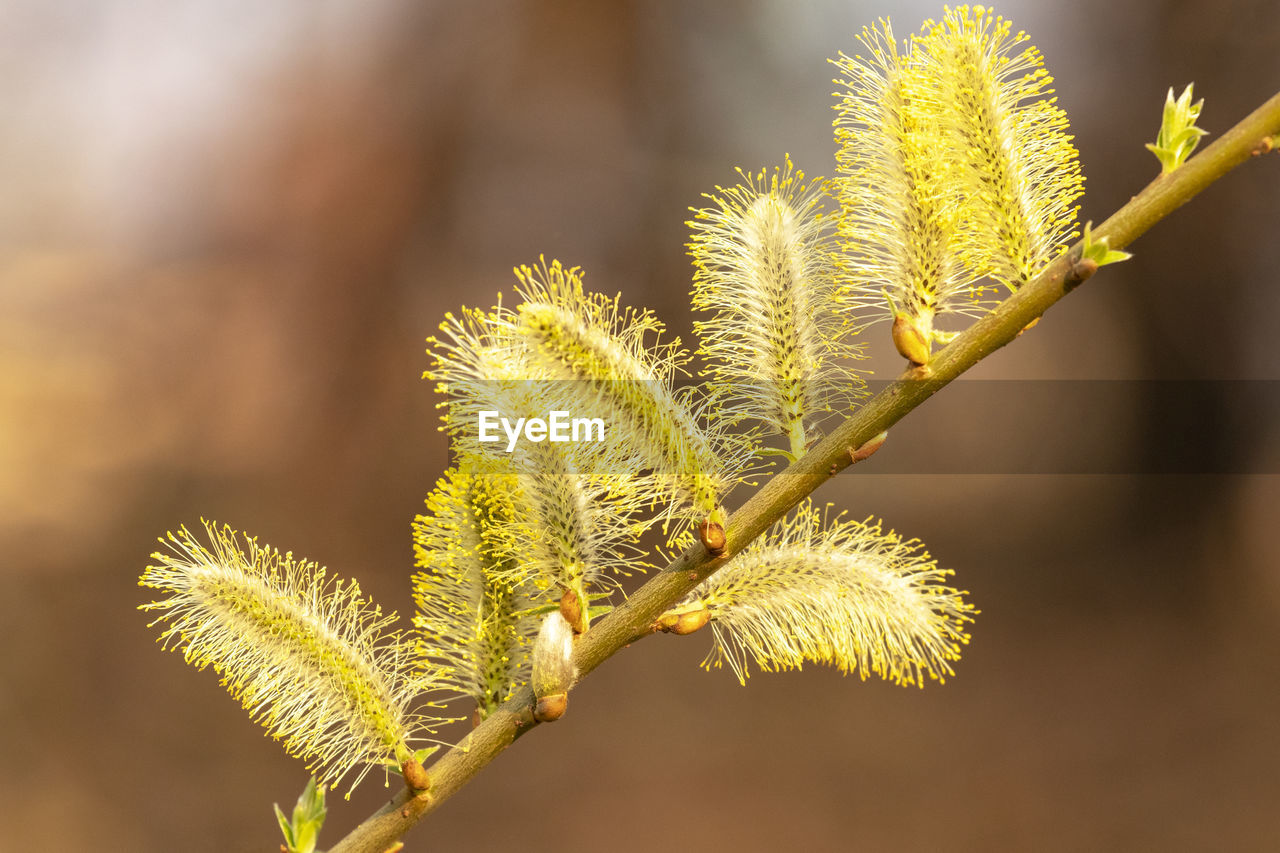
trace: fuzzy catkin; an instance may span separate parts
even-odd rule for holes
[[[511,536],[523,569],[535,573],[543,587],[554,586],[584,594],[590,589],[617,583],[615,576],[628,576],[634,571],[644,571],[643,552],[634,544],[645,525],[639,514],[651,505],[651,481],[609,463],[604,473],[588,473],[580,469],[578,456],[564,451],[565,444],[529,443],[513,454],[512,465],[517,474],[523,510],[517,517]]]
[[[441,327],[444,337],[432,339],[434,364],[425,377],[436,380],[438,390],[450,394],[446,424],[458,450],[494,453],[504,449],[475,441],[475,415],[485,408],[525,416],[533,399],[538,402],[538,415],[561,409],[575,418],[602,418],[607,425],[607,437],[595,451],[573,451],[574,463],[592,476],[628,478],[641,468],[651,472],[652,504],[666,503],[658,518],[685,522],[718,512],[723,495],[737,480],[750,457],[749,439],[731,436],[717,425],[701,423],[709,408],[674,389],[674,376],[687,357],[676,340],[659,342],[663,326],[651,312],[622,307],[618,298],[585,291],[579,269],[544,263],[517,268],[519,302],[514,309],[500,305],[488,312],[465,308],[460,316],[450,315]]]
[[[212,665],[231,694],[294,755],[303,758],[318,779],[333,786],[352,769],[359,767],[353,788],[376,763],[399,762],[411,754],[408,742],[440,721],[407,711],[410,699],[432,685],[433,671],[411,677],[399,633],[387,630],[394,620],[364,598],[356,582],[329,581],[324,568],[279,552],[248,537],[241,540],[233,530],[205,522],[210,545],[201,544],[185,527],[161,540],[169,551],[154,553],[139,585],[168,592],[170,597],[141,606],[162,613],[152,624],[166,623],[159,642],[182,650],[186,660],[199,668]]]
[[[834,307],[836,285],[831,259],[835,252],[834,235],[824,209],[830,185],[821,178],[809,180],[787,158],[784,167],[749,175],[739,170],[743,183],[705,196],[714,206],[694,211],[689,248],[696,269],[691,300],[695,309],[710,312],[710,318],[694,322],[702,355],[709,361],[727,411],[762,423],[767,432],[789,436],[797,456],[804,449],[807,423],[834,409],[844,408],[864,392],[865,382],[840,361],[859,355],[859,350],[845,341],[849,330]]]
[[[414,617],[419,662],[428,669],[442,668],[441,687],[448,692],[474,699],[482,717],[508,697],[513,689],[529,680],[530,646],[539,624],[529,611],[536,603],[532,569],[518,560],[514,525],[520,520],[518,480],[513,471],[494,460],[474,455],[465,457],[441,479],[427,501],[429,514],[416,518],[413,525],[415,549],[419,571],[411,578],[417,611]]]
[[[923,84],[918,58],[901,50],[887,21],[864,29],[859,38],[869,55],[850,58],[842,54],[834,63],[841,72],[835,122],[838,172],[836,187],[843,210],[838,229],[842,243],[840,263],[842,282],[841,300],[856,325],[901,314],[911,319],[926,341],[931,340],[935,317],[948,314],[979,316],[985,309],[960,260],[955,242],[957,224],[963,213],[956,197],[945,190],[952,177],[938,144],[936,119],[921,109],[920,94]]]
[[[843,672],[856,672],[864,679],[873,673],[897,684],[923,686],[925,679],[945,680],[968,637],[963,628],[975,612],[959,592],[940,583],[950,572],[940,568],[919,543],[882,530],[878,523],[827,520],[807,500],[691,593],[689,603],[700,603],[710,614],[715,644],[704,665],[710,667],[726,663],[745,684],[750,661],[766,672],[800,668],[805,661],[835,666]]]
[[[707,432],[697,423],[693,412],[673,393],[670,380],[679,356],[675,344],[661,345],[647,339],[650,331],[656,337],[663,327],[651,314],[621,308],[616,299],[586,293],[576,270],[566,270],[554,261],[550,267],[520,269],[522,303],[513,322],[518,335],[527,340],[530,360],[561,384],[579,411],[601,414],[612,427],[612,441],[621,443],[665,479],[675,501],[704,516],[717,508],[728,479],[724,464]]]
[[[558,382],[568,409],[603,416],[611,431],[610,443],[631,455],[632,467],[651,467],[654,479],[668,499],[667,517],[706,517],[717,509],[745,461],[744,445],[715,428],[699,424],[699,411],[673,389],[672,378],[685,356],[676,342],[658,343],[662,325],[650,312],[625,309],[616,299],[585,291],[580,274],[553,261],[551,265],[517,270],[523,301],[512,318],[512,329],[526,341],[530,363]]]
[[[958,250],[975,274],[990,276],[1012,291],[1029,281],[1076,236],[1076,200],[1083,194],[1083,178],[1064,111],[1058,106],[1042,56],[1022,31],[1014,33],[1010,22],[982,6],[950,8],[939,22],[926,22],[916,48],[921,64],[920,107],[934,116],[940,130],[940,150],[946,152],[954,179],[948,189],[965,207],[965,216],[959,221]]]

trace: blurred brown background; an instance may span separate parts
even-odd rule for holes
[[[543,254],[586,267],[588,284],[654,309],[681,335],[689,331],[684,219],[701,192],[790,153],[809,172],[832,171],[830,55],[854,51],[860,26],[890,14],[904,36],[941,4],[869,2],[213,2],[7,2],[0,11],[0,810],[0,848],[16,851],[270,851],[279,844],[270,803],[292,804],[306,776],[225,694],[214,676],[157,649],[135,580],[163,531],[209,516],[355,577],[388,608],[409,612],[410,521],[444,464],[422,344],[445,310],[511,290],[510,268]],[[847,475],[817,495],[925,540],[983,611],[956,679],[918,692],[816,670],[751,680],[697,670],[709,638],[655,638],[623,653],[577,689],[567,719],[522,741],[408,838],[409,850],[599,850],[1276,849],[1280,711],[1277,422],[1261,420],[1247,436],[1198,436],[1217,476]],[[1280,158],[1247,164],[1136,244],[1134,261],[1105,271],[975,373],[986,378],[1278,380]],[[1215,136],[1280,87],[1280,8],[1274,0],[1023,3],[997,6],[1043,50],[1073,124],[1088,182],[1081,218],[1102,219],[1156,174],[1143,142],[1153,140],[1166,87],[1193,82]],[[948,408],[945,393],[913,415],[883,455],[975,442],[996,455],[1027,453],[1026,411]],[[1091,416],[1105,425],[1055,447],[1063,471],[1096,454],[1130,454],[1133,471],[1184,440],[1134,398]],[[348,802],[332,797],[327,845],[387,796],[373,777]]]

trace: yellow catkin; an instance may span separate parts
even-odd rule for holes
[[[410,699],[434,685],[434,671],[410,676],[406,650],[398,633],[387,629],[394,620],[363,597],[357,583],[328,580],[325,569],[205,522],[210,545],[201,544],[185,527],[161,540],[169,550],[155,553],[139,585],[168,592],[170,597],[141,606],[162,613],[151,625],[165,624],[160,643],[182,650],[186,660],[200,669],[211,664],[230,693],[293,755],[303,758],[317,778],[334,786],[350,771],[359,767],[353,788],[375,764],[403,761],[412,754],[408,742],[443,721],[407,711]]]
[[[620,443],[649,465],[671,490],[675,501],[703,517],[718,508],[720,497],[729,484],[726,461],[718,452],[713,439],[697,421],[695,413],[675,393],[671,381],[680,357],[677,341],[662,346],[655,341],[663,326],[652,314],[620,307],[618,300],[585,292],[579,273],[554,262],[549,266],[517,270],[524,302],[518,306],[514,324],[518,334],[528,342],[530,360],[558,382],[576,410],[601,414],[612,429],[612,442]]]
[[[720,512],[720,498],[739,478],[749,456],[749,442],[705,421],[706,399],[675,389],[674,378],[686,357],[677,340],[659,342],[663,326],[652,313],[621,307],[619,299],[585,291],[580,271],[555,262],[517,268],[519,303],[513,308],[500,305],[490,311],[465,310],[442,324],[443,337],[432,339],[434,362],[427,374],[449,396],[447,422],[456,452],[503,452],[497,441],[483,444],[476,439],[476,413],[486,409],[529,415],[561,410],[575,417],[604,419],[606,440],[568,451],[576,466],[591,477],[617,479],[615,491],[635,490],[625,482],[641,469],[649,471],[649,505],[664,504],[656,520],[678,519],[679,525]]]
[[[864,679],[873,673],[897,684],[922,686],[926,679],[944,680],[968,639],[964,627],[975,611],[959,592],[941,583],[951,572],[940,568],[919,543],[882,530],[879,523],[828,520],[807,500],[691,593],[687,606],[700,605],[709,612],[715,644],[704,664],[708,668],[726,663],[745,684],[750,662],[765,672],[799,669],[805,661],[834,666],[844,672],[856,672]]]
[[[864,29],[859,38],[867,55],[852,57],[841,54],[834,62],[839,71],[835,126],[838,172],[836,187],[842,210],[838,231],[842,247],[839,266],[843,285],[839,298],[855,326],[892,317],[908,330],[922,349],[903,354],[923,364],[935,338],[935,318],[948,314],[978,316],[987,310],[980,290],[961,262],[955,236],[964,211],[959,198],[948,190],[955,172],[939,146],[937,118],[921,108],[923,84],[918,57],[901,49],[887,21]]]
[[[542,442],[523,445],[511,460],[519,481],[523,510],[512,538],[517,544],[522,563],[538,574],[544,584],[572,590],[584,601],[588,591],[617,583],[615,575],[626,576],[646,568],[635,542],[644,525],[640,515],[652,504],[652,480],[624,470],[622,465],[607,464],[605,473],[583,471],[575,455],[564,451],[565,445]]]
[[[1083,194],[1083,180],[1065,113],[1057,104],[1041,54],[1021,31],[1014,33],[1010,22],[982,6],[948,8],[941,22],[926,22],[916,49],[922,65],[922,105],[936,116],[943,140],[942,148],[954,165],[951,193],[968,202],[960,226],[959,249],[968,266],[1014,290],[1030,280],[1076,236],[1076,200]]]
[[[714,206],[694,211],[689,248],[696,269],[692,294],[693,308],[712,313],[709,319],[695,322],[702,355],[708,360],[728,411],[762,423],[767,432],[789,437],[793,456],[802,455],[807,441],[805,424],[833,410],[846,408],[866,390],[862,377],[844,363],[861,352],[846,342],[848,331],[835,308],[834,237],[824,207],[830,184],[821,178],[809,180],[787,158],[783,167],[748,175],[740,170],[741,184],[704,195]]]
[[[537,605],[532,570],[518,559],[519,544],[514,537],[521,497],[514,472],[496,461],[472,454],[445,474],[427,500],[428,514],[417,518],[413,525],[415,552],[419,569],[412,580],[417,611],[414,617],[419,662],[428,669],[442,669],[441,686],[446,692],[473,698],[483,718],[506,699],[514,688],[529,681],[531,643],[539,624],[529,610]]]

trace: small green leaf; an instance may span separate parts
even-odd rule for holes
[[[756,451],[756,455],[760,457],[775,456],[779,456],[785,458],[788,462],[792,462],[796,461],[796,457],[789,451],[785,449],[777,448],[762,447]]]
[[[1084,228],[1082,257],[1094,261],[1098,267],[1127,260],[1132,257],[1131,253],[1110,249],[1108,245],[1108,238],[1104,237],[1094,241],[1091,231],[1091,221],[1086,223]]]
[[[285,816],[278,804],[272,804],[281,830],[285,840],[285,845],[288,849],[293,850],[295,845],[292,825]]]
[[[304,823],[298,830],[294,847],[292,853],[314,853],[318,836],[319,826],[312,823]]]
[[[1195,125],[1203,105],[1203,100],[1191,103],[1193,84],[1189,84],[1175,101],[1173,94],[1173,88],[1169,89],[1162,114],[1162,123],[1155,143],[1145,145],[1162,163],[1162,173],[1167,174],[1178,168],[1191,154],[1197,146],[1199,141],[1207,132]]]
[[[295,806],[294,815],[295,826],[299,819],[322,823],[327,813],[325,802],[324,788],[316,783],[316,778],[312,776]]]
[[[319,834],[327,813],[325,802],[324,788],[318,785],[313,775],[298,799],[293,811],[292,820],[287,820],[278,805],[274,805],[275,813],[285,840],[285,846],[289,853],[314,853]]]
[[[588,608],[590,620],[594,620],[610,613],[615,608],[611,605],[605,604],[606,605],[592,606]]]
[[[412,754],[413,758],[420,763],[425,765],[427,759],[440,750],[439,744],[415,750]],[[392,759],[385,759],[381,764],[398,772],[401,766],[399,761]]]

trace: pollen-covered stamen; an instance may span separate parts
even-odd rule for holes
[[[509,329],[501,320],[510,313],[500,304],[490,311],[464,307],[457,315],[449,311],[440,327],[440,335],[428,338],[433,364],[423,377],[434,381],[437,392],[448,397],[436,406],[443,410],[441,430],[449,433],[456,447],[472,450],[478,447],[478,415],[483,410],[511,411],[511,397],[519,396],[529,375],[523,345],[511,336]]]
[[[618,507],[604,499],[592,501],[593,486],[567,455],[550,443],[542,442],[525,446],[515,461],[520,470],[519,479],[525,509],[523,529],[520,533],[523,567],[537,572],[547,586],[555,585],[564,591],[561,602],[562,612],[570,599],[575,607],[565,615],[578,633],[584,631],[589,625],[587,588],[602,581],[603,569],[612,563],[614,548],[628,532],[624,519],[615,514]]]
[[[650,481],[636,474],[634,455],[609,446],[575,444],[571,442],[521,442],[511,454],[503,454],[495,464],[507,464],[514,473],[520,495],[518,512],[506,533],[515,563],[523,577],[531,575],[542,590],[558,588],[577,602],[576,615],[565,614],[578,632],[585,631],[590,622],[587,604],[592,592],[617,584],[614,575],[626,576],[645,567],[635,543],[644,524],[638,514],[652,507],[654,499]],[[530,383],[529,398],[538,390],[564,383]],[[532,401],[526,398],[521,405],[528,408]],[[553,386],[548,393],[559,393]]]
[[[302,667],[309,667],[333,692],[315,690],[316,699],[333,703],[339,716],[348,717],[351,724],[362,730],[361,737],[382,746],[390,755],[404,741],[405,731],[385,677],[362,652],[356,650],[349,641],[320,620],[316,612],[288,596],[281,596],[258,578],[218,569],[201,568],[191,573],[190,595],[202,601],[204,610],[215,619],[225,637],[238,636],[278,644],[280,654]],[[224,676],[226,686],[240,696],[255,674],[228,671]],[[334,588],[334,593],[343,593],[341,581]],[[296,698],[283,697],[285,705]]]
[[[821,360],[821,339],[816,328],[815,311],[806,288],[806,254],[811,250],[800,238],[796,212],[783,200],[774,195],[758,197],[751,205],[743,222],[743,243],[756,260],[756,269],[746,271],[756,288],[743,294],[744,300],[755,302],[751,306],[763,320],[760,347],[754,360],[760,376],[776,375],[777,415],[780,425],[790,432],[801,421],[807,408],[804,378],[815,371]]]
[[[579,270],[544,261],[538,266],[517,268],[519,305],[515,310],[500,305],[488,312],[466,310],[444,323],[442,339],[433,339],[434,369],[427,374],[449,395],[447,425],[457,450],[507,458],[524,455],[540,441],[530,430],[545,415],[572,418],[573,438],[556,446],[581,473],[590,503],[604,502],[608,509],[583,526],[591,543],[611,541],[623,526],[629,538],[639,533],[629,515],[665,502],[666,506],[650,523],[677,520],[675,536],[699,511],[709,514],[751,457],[748,443],[711,423],[701,426],[706,400],[675,392],[671,379],[685,357],[677,340],[659,342],[663,325],[649,312],[621,308],[618,299],[585,292]],[[568,567],[572,556],[562,552],[541,562]],[[582,536],[555,536],[550,544],[560,548]],[[623,563],[615,549],[605,563],[613,569]],[[491,429],[499,420],[508,441],[495,438]],[[576,438],[579,423],[590,424],[586,441]],[[589,565],[572,571],[585,577],[596,569]],[[547,488],[540,482],[530,495]],[[527,420],[522,441],[519,424]]]

